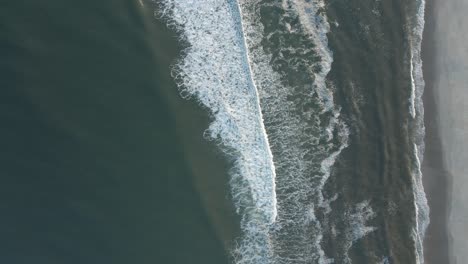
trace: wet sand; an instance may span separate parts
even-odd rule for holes
[[[429,0],[426,3],[426,22],[422,47],[423,49],[423,65],[425,84],[425,91],[423,96],[425,115],[425,125],[426,129],[424,161],[422,165],[423,181],[430,208],[430,224],[427,230],[424,247],[425,259],[426,264],[448,263],[448,241],[447,218],[448,213],[450,176],[445,167],[443,156],[444,155],[441,144],[437,103],[434,89],[436,89],[435,80],[437,69],[437,51],[435,45],[436,36],[434,31],[435,27],[434,12],[435,1]]]
[[[468,156],[464,149],[468,142],[468,115],[467,93],[468,60],[467,37],[461,32],[468,32],[468,20],[465,15],[468,5],[464,0],[455,0],[443,1],[427,1],[426,12],[426,25],[423,45],[424,75],[426,83],[426,89],[424,94],[426,137],[426,150],[423,165],[424,183],[431,210],[431,223],[426,234],[425,249],[425,255],[426,263],[454,263],[463,264],[468,256],[468,208],[466,204],[467,198],[464,190],[468,187],[468,180],[465,173]]]

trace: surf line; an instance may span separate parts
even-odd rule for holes
[[[413,51],[411,50],[410,68],[411,86],[410,106],[410,113],[413,118],[413,120],[416,116],[415,102],[416,100],[416,88],[414,76],[414,65],[413,67],[414,62]]]
[[[258,114],[258,119],[265,142],[267,149],[268,161],[271,172],[272,177],[271,181],[272,187],[272,191],[271,195],[273,210],[270,216],[269,223],[271,224],[275,222],[277,217],[277,209],[276,186],[276,172],[271,149],[269,142],[268,135],[265,128],[263,114],[261,109],[261,105],[259,93],[255,81],[253,77],[252,63],[250,59],[249,51],[245,37],[245,32],[244,25],[241,14],[242,10],[238,1],[239,0],[233,0],[239,16],[238,17],[240,25],[240,37],[242,38],[242,42],[246,61],[247,61],[248,73],[248,77],[251,84],[254,90],[255,95]]]
[[[413,229],[413,237],[415,248],[415,260],[417,264],[424,264],[424,240],[426,229],[430,222],[429,212],[430,210],[422,181],[421,162],[423,158],[424,144],[424,140],[418,137],[423,136],[425,132],[424,121],[424,105],[422,99],[425,84],[423,78],[421,52],[421,48],[425,19],[425,0],[419,0],[416,13],[416,24],[411,28],[410,49],[410,57],[411,85],[410,112],[413,119],[418,127],[415,135],[418,142],[414,143],[415,170],[413,173],[413,180],[412,184],[414,200],[415,214],[415,226]]]

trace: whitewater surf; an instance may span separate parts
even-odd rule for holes
[[[366,22],[393,17],[380,0],[373,1],[370,9],[363,11],[357,3],[354,8],[364,13],[343,13],[345,7],[322,0],[301,1],[297,0],[215,0],[193,1],[164,0],[156,2],[158,6],[157,15],[179,34],[180,41],[188,46],[173,67],[173,75],[184,98],[195,100],[211,115],[213,121],[205,132],[206,140],[214,140],[234,164],[230,171],[230,186],[234,204],[241,217],[242,236],[231,250],[234,263],[320,263],[396,263],[404,259],[410,263],[423,263],[422,242],[428,222],[428,207],[421,181],[420,163],[424,149],[421,98],[423,87],[420,52],[424,4],[422,0],[414,7],[408,6],[408,14],[416,14],[417,20],[408,15],[395,22],[395,28],[407,32],[407,39],[386,39],[379,23],[374,28]],[[351,57],[375,50],[391,50],[389,43],[405,43],[408,48],[396,62],[405,65],[397,75],[383,61],[392,59],[384,53],[373,61],[362,59],[360,68],[350,67],[356,61]],[[390,111],[385,89],[375,90],[393,75],[400,78],[401,87],[390,93],[394,98],[406,97],[404,110]],[[391,238],[389,243],[366,248],[367,244],[391,236],[390,229],[399,228],[393,223],[401,220],[413,227],[400,238]],[[398,197],[393,189],[385,191],[382,198],[375,190],[382,187],[371,183],[387,183],[390,189],[395,181],[409,189]],[[397,240],[412,237],[411,251],[397,252]],[[344,52],[349,47],[356,50],[377,36],[382,44],[362,51]],[[396,115],[405,129],[394,131],[386,128],[386,124],[395,120]],[[396,162],[393,157],[400,155],[392,144],[405,144],[403,162]],[[386,66],[379,71],[368,69],[369,80],[360,71],[381,64]],[[353,174],[361,185],[354,187],[348,184]],[[374,98],[387,101],[374,105]],[[356,252],[358,248],[367,251],[362,255]],[[361,194],[351,188],[362,188]],[[381,136],[374,131],[383,130]]]

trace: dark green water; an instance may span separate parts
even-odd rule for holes
[[[350,255],[355,263],[378,263],[376,256],[388,256],[389,263],[415,263],[415,251],[412,233],[414,213],[412,177],[413,141],[412,120],[409,114],[409,103],[411,84],[408,40],[411,35],[405,27],[409,17],[415,17],[415,8],[403,1],[336,1],[330,5],[329,14],[332,21],[337,21],[340,26],[335,28],[330,36],[330,45],[334,53],[334,64],[329,76],[334,80],[339,88],[337,96],[352,130],[350,147],[344,151],[343,157],[337,165],[335,176],[330,180],[329,191],[338,189],[342,194],[343,204],[364,199],[370,199],[377,215],[370,223],[378,228],[350,248]],[[339,245],[343,235],[328,239],[329,248]],[[340,219],[340,205],[332,213],[332,219]],[[347,224],[339,221],[332,220],[337,226]]]
[[[196,160],[193,154],[201,139],[197,136],[188,136],[190,130],[202,131],[206,121],[196,107],[180,100],[169,75],[168,66],[179,51],[174,36],[152,18],[152,7],[143,8],[137,1],[124,0],[102,1],[3,1],[0,5],[0,210],[0,263],[19,264],[87,263],[139,263],[226,263],[227,259],[221,238],[230,237],[234,231],[220,228],[226,209],[221,207],[204,211],[208,198],[197,195],[195,175],[203,174],[213,155],[208,147],[200,148],[205,152]],[[212,195],[219,198],[226,194],[223,189]],[[187,148],[182,142],[191,142]],[[218,169],[223,165],[211,165]]]

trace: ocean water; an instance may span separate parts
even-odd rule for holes
[[[422,185],[420,167],[424,151],[423,107],[421,97],[424,88],[420,50],[424,20],[424,1],[372,0],[331,1],[319,0],[215,0],[196,1],[156,0],[155,15],[177,34],[186,47],[173,65],[172,74],[183,97],[199,103],[213,119],[204,134],[206,141],[214,141],[232,162],[229,182],[233,204],[241,218],[241,235],[230,249],[234,263],[320,263],[424,263],[422,240],[429,220],[427,202]]]
[[[196,186],[196,171],[206,163],[221,163],[215,159],[204,160],[211,153],[204,147],[197,148],[200,162],[193,162],[182,138],[190,138],[192,144],[202,140],[201,134],[208,122],[205,113],[197,110],[195,104],[180,98],[170,74],[170,65],[179,53],[179,46],[173,33],[162,23],[155,20],[151,3],[130,0],[80,1],[47,0],[43,1],[1,1],[0,6],[0,210],[0,264],[107,264],[202,263],[213,264],[228,263],[223,244]],[[206,167],[221,180],[223,175],[214,164]],[[188,120],[187,126],[181,126],[178,120]],[[223,206],[218,204],[217,212],[224,212]]]
[[[420,51],[424,17],[424,0],[147,0],[70,1],[47,0],[43,1],[7,1],[0,4],[0,122],[0,209],[0,263],[26,264],[33,263],[246,263],[253,264],[338,263],[379,264],[402,263],[423,263],[423,238],[429,221],[427,202],[421,181],[421,165],[424,155],[424,110],[421,99],[424,88]]]

